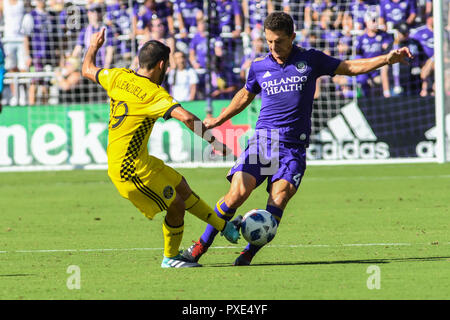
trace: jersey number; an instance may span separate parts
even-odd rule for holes
[[[110,119],[110,125],[111,129],[115,129],[119,127],[124,121],[125,120],[127,115],[128,115],[128,107],[126,103],[122,101],[117,101],[119,102],[114,102],[112,107]]]
[[[298,187],[300,183],[302,174],[300,173],[298,174],[297,174],[293,177],[294,183],[295,181],[295,185],[298,189]]]

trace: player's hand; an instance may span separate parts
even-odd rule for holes
[[[105,36],[106,28],[104,27],[102,27],[100,31],[92,35],[90,41],[90,46],[94,47],[94,48],[98,49],[104,44],[105,40]]]
[[[203,120],[203,123],[207,129],[211,129],[216,127],[218,125],[218,121],[217,118],[214,118],[210,116]]]
[[[408,47],[402,47],[402,48],[390,51],[387,56],[387,60],[388,64],[394,64],[399,62],[403,64],[408,64],[407,58],[409,59],[413,59],[413,56],[410,51]]]

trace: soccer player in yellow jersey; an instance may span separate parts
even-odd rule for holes
[[[165,119],[174,118],[183,122],[187,127],[210,143],[217,150],[227,154],[228,148],[213,137],[206,139],[206,128],[197,117],[183,108],[160,86],[167,71],[170,49],[160,42],[152,40],[144,44],[138,53],[139,68],[137,72],[122,68],[103,69],[95,65],[95,58],[105,39],[105,28],[91,37],[91,42],[83,62],[82,72],[83,76],[101,85],[107,92],[110,98],[110,115],[107,153],[108,157],[108,174],[121,195],[132,202],[147,218],[152,219],[160,211],[167,211],[163,224],[164,246],[164,256],[161,266],[165,268],[197,267],[202,265],[185,260],[179,251],[184,229],[184,214],[186,210],[218,230],[231,242],[236,243],[239,238],[238,222],[228,222],[215,214],[214,210],[195,194],[181,175],[159,159],[148,154],[147,145],[155,121],[161,117]],[[201,125],[201,132],[194,131],[195,120]]]

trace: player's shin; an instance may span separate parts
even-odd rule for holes
[[[210,225],[214,229],[220,231],[224,229],[226,222],[224,219],[215,214],[213,209],[209,205],[193,192],[185,201],[186,210],[192,214]]]
[[[179,254],[179,250],[181,243],[183,235],[184,229],[184,223],[179,226],[170,226],[165,219],[163,223],[163,227],[164,249],[164,257],[171,258],[176,256]]]
[[[223,198],[216,203],[214,210],[216,214],[216,216],[227,221],[231,220],[231,219],[234,215],[236,211],[236,209],[229,208],[226,204]],[[218,230],[211,225],[208,225],[205,230],[200,239],[205,246],[210,246],[214,240],[218,232]]]

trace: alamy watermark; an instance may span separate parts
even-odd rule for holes
[[[80,289],[81,289],[81,270],[79,266],[75,265],[70,265],[65,272],[71,275],[67,278],[66,285],[69,290]]]
[[[367,268],[366,273],[371,275],[367,278],[366,284],[368,289],[370,290],[377,289],[377,290],[381,289],[381,268],[376,265],[371,265]]]

